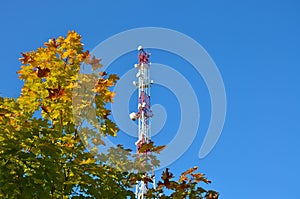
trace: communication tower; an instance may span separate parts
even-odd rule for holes
[[[151,119],[153,115],[151,110],[150,99],[150,88],[153,83],[153,80],[150,80],[150,54],[144,50],[142,46],[138,46],[138,64],[133,65],[138,71],[136,75],[138,82],[134,81],[133,83],[138,89],[138,111],[134,112],[129,115],[132,120],[138,120],[138,140],[136,141],[137,153],[140,154],[139,150],[142,145],[150,143],[151,139]],[[136,187],[136,199],[145,199],[144,195],[150,187],[155,188],[155,183],[154,168],[152,164],[152,174],[146,173],[144,177],[150,179],[151,179],[151,186],[149,181],[139,181]],[[149,152],[146,151],[141,154],[147,156]]]

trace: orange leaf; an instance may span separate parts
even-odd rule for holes
[[[20,60],[22,64],[29,64],[33,62],[34,60],[32,56],[31,57],[30,53],[22,53],[24,52],[21,53],[23,57],[18,59]]]
[[[197,166],[193,166],[195,167],[189,169],[181,174],[181,175],[185,176],[192,173],[193,172],[199,168]]]

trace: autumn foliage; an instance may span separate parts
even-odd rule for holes
[[[24,83],[19,98],[0,98],[0,198],[20,198],[24,199],[41,198],[134,198],[133,187],[137,180],[150,180],[143,177],[142,173],[135,172],[141,159],[137,158],[133,160],[129,158],[130,150],[124,149],[122,145],[118,145],[117,150],[112,147],[107,155],[97,155],[97,149],[105,144],[101,136],[117,136],[118,128],[115,123],[110,120],[110,110],[106,109],[108,103],[112,103],[115,93],[110,90],[118,79],[117,75],[104,72],[97,72],[97,74],[80,74],[80,68],[82,64],[90,65],[93,71],[97,71],[101,66],[100,59],[93,56],[88,51],[84,50],[80,35],[74,31],[69,31],[66,37],[53,38],[34,51],[22,53],[20,60],[22,64],[21,69],[17,72],[19,77]],[[218,198],[218,192],[208,191],[199,186],[200,182],[211,183],[200,173],[196,173],[197,166],[182,173],[178,180],[174,180],[173,174],[167,168],[163,173],[156,189],[150,189],[147,194],[147,198],[201,198],[214,199]],[[139,148],[141,154],[146,152],[157,153],[163,150],[164,146],[155,146],[152,142]],[[89,121],[97,130],[83,126],[84,120],[91,114],[88,107],[94,107],[96,120]],[[126,172],[122,168],[125,161],[132,168]],[[122,156],[122,161],[112,161],[111,156],[117,157]],[[171,190],[171,195],[165,194],[166,189]],[[86,85],[91,85],[91,89],[85,89]],[[152,161],[160,162],[153,157]]]

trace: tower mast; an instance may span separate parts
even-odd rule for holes
[[[150,62],[149,60],[150,54],[144,50],[142,46],[138,46],[138,64],[134,64],[138,71],[136,75],[138,82],[133,82],[134,85],[138,87],[138,112],[134,112],[130,114],[130,119],[134,120],[138,119],[138,139],[135,143],[137,147],[137,152],[139,155],[139,148],[144,144],[149,144],[151,140],[151,118],[153,115],[151,110],[150,99],[150,87],[152,83],[153,85],[153,80],[150,80]],[[136,187],[136,199],[145,199],[144,195],[147,191],[149,187],[148,186],[149,182],[139,181]],[[152,187],[155,188],[155,182],[154,169],[152,164],[152,173],[150,177],[147,172],[144,177],[151,179],[152,183]],[[148,151],[144,152],[143,151],[143,155],[147,155]]]

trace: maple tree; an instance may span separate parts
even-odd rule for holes
[[[130,149],[124,149],[122,145],[110,148],[108,154],[98,154],[98,148],[105,144],[101,137],[106,136],[117,136],[118,128],[109,118],[110,112],[105,106],[113,101],[114,93],[110,88],[114,86],[118,79],[117,75],[104,72],[89,74],[79,74],[80,67],[83,63],[91,66],[92,71],[97,71],[101,66],[100,59],[93,56],[88,51],[84,51],[80,35],[74,31],[69,31],[66,37],[61,36],[55,39],[51,39],[41,47],[34,51],[23,53],[20,59],[22,64],[21,68],[17,73],[24,83],[19,98],[0,98],[0,198],[124,198],[128,197],[135,198],[132,188],[138,180],[150,180],[143,177],[143,173],[150,169],[150,165],[144,164],[142,169],[140,163],[149,158],[141,155],[145,152],[159,153],[165,146],[155,146],[152,142],[143,146],[139,149],[141,154],[132,156]],[[146,197],[153,198],[203,198],[213,199],[218,198],[218,193],[213,191],[207,191],[198,186],[198,182],[211,183],[201,173],[195,173],[196,167],[182,173],[178,181],[172,180],[173,176],[168,169],[162,174],[162,180],[158,184],[157,189],[150,189]],[[151,163],[158,167],[159,162],[154,155],[150,155]],[[174,192],[169,196],[164,193],[165,188]],[[90,122],[91,126],[83,126],[86,121]]]
[[[158,182],[156,189],[150,189],[147,193],[147,198],[161,198],[165,199],[170,198],[179,198],[202,199],[218,199],[219,193],[215,191],[211,190],[206,190],[198,184],[202,182],[208,184],[212,182],[205,177],[204,178],[204,174],[194,172],[199,168],[195,166],[195,167],[189,169],[181,174],[179,180],[172,180],[174,176],[167,167],[162,174],[161,181]],[[172,192],[170,195],[165,195],[164,193],[166,189]]]

